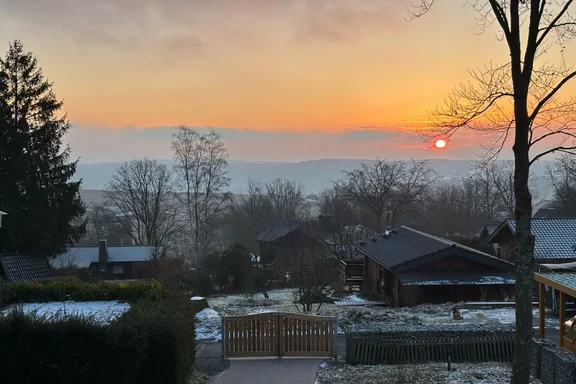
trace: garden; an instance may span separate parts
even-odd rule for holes
[[[0,280],[0,307],[2,311],[0,318],[0,383],[124,383],[155,383],[178,384],[189,383],[195,360],[195,314],[203,308],[206,302],[191,300],[189,295],[179,294],[165,288],[157,280],[130,282],[86,282],[73,278],[54,278],[35,283],[8,283]]]

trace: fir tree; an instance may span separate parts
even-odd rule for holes
[[[0,210],[7,212],[0,229],[0,251],[40,253],[50,256],[60,253],[85,233],[84,206],[79,193],[81,181],[71,181],[76,171],[77,161],[70,162],[70,148],[62,143],[63,137],[71,127],[64,114],[57,115],[64,104],[53,93],[51,83],[45,79],[34,55],[24,51],[22,42],[14,41],[10,45],[4,60],[0,60],[0,145]]]

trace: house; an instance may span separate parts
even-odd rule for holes
[[[155,252],[162,253],[162,250],[152,246],[108,246],[106,240],[100,240],[98,246],[88,246],[72,247],[52,260],[50,264],[56,269],[69,267],[78,268],[90,268],[107,279],[115,280],[126,279],[137,279],[144,278],[148,269],[148,264],[153,258]]]
[[[493,221],[489,223],[480,228],[479,230],[472,234],[472,237],[478,238],[480,240],[484,241],[497,229],[501,222],[493,222]]]
[[[262,263],[271,263],[276,261],[288,268],[291,264],[295,253],[299,248],[306,247],[314,247],[323,250],[327,249],[327,245],[322,239],[320,228],[316,222],[305,220],[282,220],[277,222],[270,228],[259,234],[255,239],[259,245],[259,252]]]
[[[53,276],[52,271],[46,257],[38,255],[20,254],[16,253],[14,254],[4,254],[0,255],[0,277],[10,282],[33,282]]]
[[[391,305],[407,306],[423,303],[432,303],[455,302],[471,300],[501,300],[513,294],[515,283],[512,264],[480,251],[403,226],[396,230],[388,231],[355,244],[356,249],[364,255],[364,290],[370,296],[386,301]]]
[[[532,218],[532,233],[535,238],[535,245],[534,254],[537,264],[548,263],[563,263],[576,261],[576,253],[574,249],[576,242],[576,218],[556,218],[540,217],[538,218]],[[515,219],[507,219],[502,222],[486,240],[488,242],[495,243],[498,247],[499,255],[505,260],[509,261],[513,258],[514,244],[514,236],[516,224]]]

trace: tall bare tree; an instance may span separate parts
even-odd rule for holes
[[[247,189],[245,194],[238,195],[231,198],[230,212],[228,221],[231,232],[229,236],[234,242],[239,243],[250,249],[254,250],[256,245],[253,240],[258,234],[264,231],[272,225],[274,221],[274,214],[272,204],[267,194],[266,187],[261,181],[249,178],[246,185]]]
[[[267,183],[266,186],[267,195],[273,207],[276,216],[275,220],[293,220],[305,218],[307,212],[304,203],[304,188],[302,184],[290,180],[277,178],[277,179]]]
[[[562,59],[555,64],[543,58],[557,42],[560,49],[576,35],[576,20],[572,15],[574,0],[475,0],[469,2],[479,14],[480,27],[483,31],[494,25],[499,29],[501,40],[508,49],[510,59],[501,64],[491,64],[481,69],[471,72],[472,82],[458,86],[447,99],[445,105],[431,112],[435,121],[425,138],[449,137],[463,127],[482,133],[488,133],[496,137],[492,145],[487,148],[487,159],[495,158],[511,138],[514,157],[514,214],[516,221],[515,241],[516,287],[516,312],[515,353],[513,363],[512,384],[529,383],[530,379],[532,318],[532,274],[534,263],[534,237],[531,232],[532,200],[529,185],[529,172],[531,164],[549,153],[574,149],[576,106],[576,97],[561,97],[560,92],[564,85],[576,76],[576,72]],[[424,15],[434,4],[436,0],[418,0],[412,11],[412,16],[417,17]],[[538,150],[536,146],[545,148]]]
[[[358,216],[358,212],[351,199],[347,196],[345,188],[340,183],[335,183],[332,187],[322,192],[320,196],[320,212],[327,222],[325,228],[331,236],[334,243],[341,244],[350,244],[360,239],[352,238],[356,232],[350,231],[348,227],[355,224],[359,224]]]
[[[576,159],[570,155],[564,155],[548,170],[549,174],[549,179],[553,187],[555,204],[556,208],[560,211],[563,216],[576,216]]]
[[[412,162],[412,167],[407,168],[404,161],[389,161],[378,159],[374,162],[362,165],[359,169],[345,172],[345,176],[341,183],[349,199],[362,208],[369,210],[373,215],[376,231],[382,231],[384,216],[389,207],[394,215],[390,224],[394,225],[394,220],[398,218],[421,196],[433,180],[433,173],[426,162]]]
[[[229,179],[227,176],[228,172],[228,157],[227,150],[221,136],[213,131],[206,133],[200,133],[188,127],[181,126],[172,141],[172,149],[174,153],[176,179],[179,195],[186,208],[193,241],[193,259],[197,262],[206,256],[212,249],[216,236],[216,231],[221,227],[223,218],[227,207]]]
[[[104,205],[117,221],[132,238],[136,244],[158,247],[169,247],[171,239],[182,230],[184,222],[180,207],[173,190],[170,171],[166,166],[155,161],[157,160],[143,159],[130,161],[121,166],[112,177],[104,192],[106,200]]]

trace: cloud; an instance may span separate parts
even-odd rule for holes
[[[294,37],[295,41],[316,40],[342,41],[355,37],[360,34],[384,28],[388,29],[398,27],[404,20],[401,13],[405,10],[400,1],[390,0],[330,0],[320,1],[309,0],[299,28],[296,32]]]
[[[197,53],[202,50],[205,44],[196,36],[191,34],[187,34],[183,35],[179,35],[165,38],[164,42],[163,47],[167,50],[174,53],[185,54],[193,54]]]
[[[79,44],[84,45],[103,45],[114,46],[118,47],[124,45],[124,43],[121,39],[117,37],[112,35],[104,30],[100,29],[94,29],[91,28],[80,31],[77,38]]]
[[[238,31],[248,30],[261,25],[261,34],[273,34],[278,39],[287,39],[285,32],[272,33],[275,29],[291,31],[296,41],[315,40],[342,41],[363,32],[392,25],[404,11],[404,6],[397,0],[192,0],[113,0],[101,1],[55,0],[1,0],[3,11],[8,17],[32,28],[64,29],[67,34],[77,35],[81,41],[87,32],[100,31],[101,37],[107,34],[120,40],[118,30],[139,37],[148,44],[166,45],[167,49],[174,45],[186,44],[187,49],[196,50],[199,46],[193,39],[174,42],[163,37],[175,33],[184,36],[209,36],[214,39],[224,34],[232,35]],[[117,40],[100,38],[99,44],[117,45]]]
[[[469,146],[460,147],[457,142],[450,143],[448,151],[429,151],[430,145],[421,142],[419,137],[413,133],[387,129],[352,128],[342,131],[329,132],[321,131],[265,131],[246,129],[198,127],[194,129],[205,132],[213,129],[223,137],[232,159],[247,160],[300,160],[324,158],[367,158],[380,157],[404,159],[434,157],[448,157],[467,158],[473,154]],[[173,135],[176,131],[176,127],[128,128],[107,128],[74,126],[67,137],[72,149],[73,156],[81,157],[83,162],[114,161],[123,161],[140,157],[171,158],[170,143]]]

